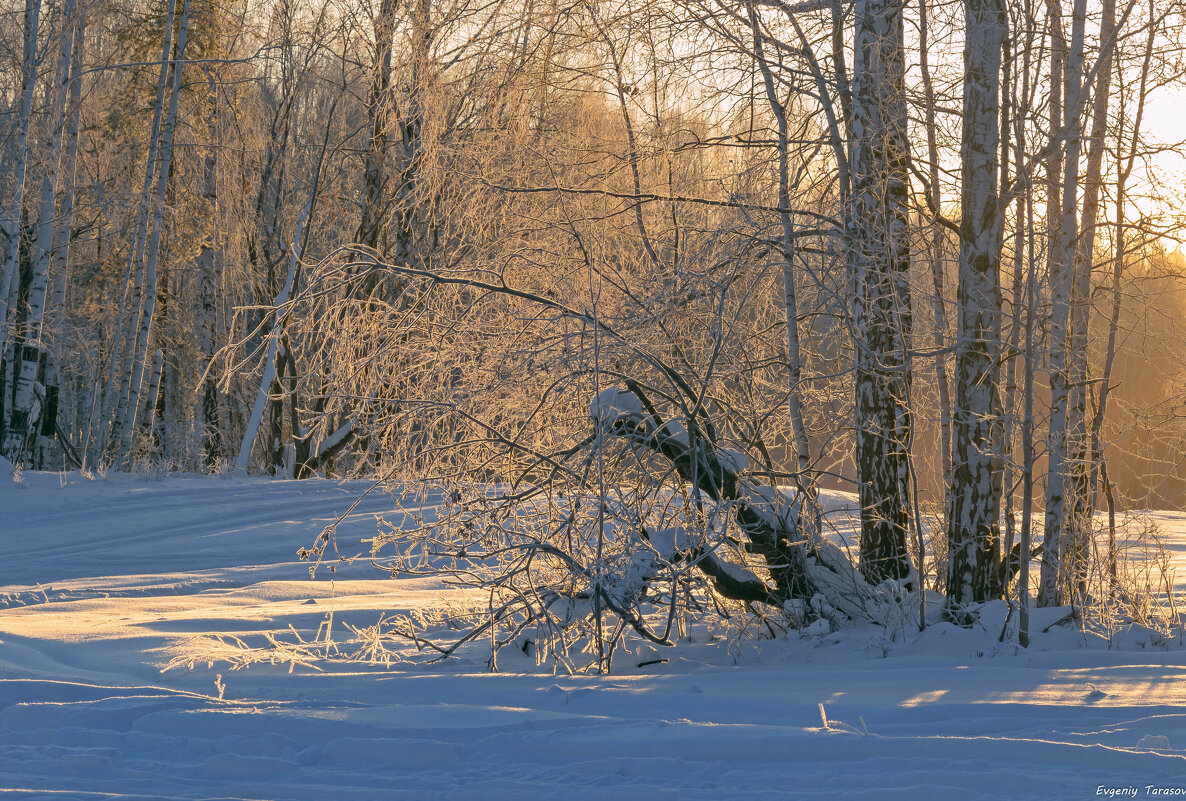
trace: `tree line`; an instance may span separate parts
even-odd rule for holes
[[[872,0],[583,0],[572,4],[531,0],[260,0],[25,0],[0,12],[3,273],[0,277],[0,443],[8,461],[33,468],[248,470],[292,477],[375,474],[451,487],[505,486],[532,528],[575,525],[571,494],[600,494],[590,526],[627,519],[652,544],[670,515],[737,545],[736,564],[760,563],[758,591],[704,540],[676,549],[726,596],[809,600],[807,567],[780,580],[775,574],[804,557],[789,539],[820,530],[819,488],[854,488],[860,505],[859,568],[865,583],[940,587],[956,609],[1034,587],[1041,606],[1082,601],[1115,566],[1115,549],[1100,548],[1096,511],[1139,496],[1140,481],[1172,482],[1180,452],[1180,355],[1181,258],[1166,249],[1181,224],[1163,173],[1180,146],[1149,133],[1150,107],[1181,86],[1182,3],[1163,0],[967,0],[955,5]],[[767,488],[794,485],[794,531],[753,503]],[[634,398],[608,419],[595,406],[614,387]],[[734,501],[751,510],[722,523],[711,509]]]

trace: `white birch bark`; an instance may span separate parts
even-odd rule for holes
[[[1100,35],[1102,46],[1092,101],[1091,127],[1086,144],[1086,159],[1083,183],[1083,199],[1073,257],[1072,304],[1068,349],[1068,368],[1071,384],[1068,400],[1068,438],[1067,471],[1070,489],[1066,533],[1061,560],[1066,572],[1069,585],[1078,597],[1085,595],[1093,512],[1089,482],[1094,457],[1088,436],[1087,415],[1088,375],[1088,345],[1091,310],[1091,277],[1094,259],[1096,231],[1102,185],[1102,167],[1112,76],[1116,5],[1114,0],[1104,0],[1101,10]]]
[[[796,456],[797,469],[806,486],[812,484],[808,476],[811,465],[810,447],[803,416],[802,389],[802,360],[799,331],[799,318],[793,261],[795,242],[790,193],[788,125],[785,110],[777,92],[771,67],[766,59],[757,15],[751,2],[748,7],[754,39],[755,57],[763,76],[763,83],[768,103],[777,125],[778,175],[778,201],[782,239],[781,267],[787,338],[787,363],[789,375],[788,410]]]
[[[150,201],[156,168],[161,123],[168,84],[169,67],[173,49],[173,34],[176,0],[168,0],[166,15],[160,68],[143,183],[133,227],[133,233],[124,280],[124,288],[116,320],[107,379],[104,392],[98,441],[102,449],[119,441],[122,436],[121,422],[126,416],[128,393],[135,356],[133,352],[124,357],[124,349],[128,342],[134,342],[131,329],[142,302],[143,278],[139,266],[143,253]]]
[[[62,151],[64,114],[68,91],[74,41],[73,29],[75,0],[65,0],[63,8],[64,29],[61,36],[49,120],[50,141],[45,160],[45,173],[42,180],[37,228],[32,253],[32,273],[27,303],[28,308],[20,354],[15,361],[15,388],[4,447],[5,455],[16,465],[26,457],[25,449],[33,444],[42,400],[35,397],[44,352],[44,324],[54,240],[59,169]]]
[[[8,326],[9,313],[15,306],[9,300],[18,281],[20,226],[23,207],[28,157],[28,135],[36,78],[37,61],[36,56],[40,9],[40,0],[26,0],[24,26],[24,50],[22,63],[21,92],[16,131],[17,142],[12,186],[13,194],[2,221],[7,239],[7,245],[3,263],[0,267],[0,326],[4,328],[0,335],[6,359],[10,340]],[[7,412],[2,415],[1,425],[7,422]],[[11,381],[11,371],[6,375]]]
[[[870,584],[907,578],[911,571],[906,547],[910,515],[910,372],[908,360],[912,322],[908,276],[910,259],[907,225],[909,191],[907,169],[909,155],[904,80],[904,37],[903,5],[897,0],[857,0],[854,6],[855,21],[851,108],[851,202],[846,212],[847,257],[853,290],[856,458],[861,515],[860,561],[862,574]]]
[[[1016,521],[1014,505],[1013,474],[1015,441],[1013,421],[1016,417],[1018,364],[1023,324],[1022,301],[1025,283],[1024,252],[1024,238],[1025,198],[1019,195],[1015,203],[1012,262],[1012,284],[1009,299],[1009,337],[1002,356],[1005,368],[1003,418],[1000,428],[1002,442],[999,451],[1003,466],[998,474],[1007,488],[1002,490],[1003,516],[1005,536],[1002,554],[1004,578],[1001,589],[1007,589],[1012,555],[1016,540]],[[1017,72],[1021,79],[1020,102],[1013,72],[1019,53],[1007,37],[1005,51],[1001,124],[1001,186],[1009,184],[1009,158],[1011,153],[1016,156],[1016,163],[1020,170],[1024,151],[1015,147],[1011,138],[1020,135],[1011,113],[1028,101],[1029,55],[1027,48],[1020,56],[1021,65]],[[1008,208],[1002,204],[1001,213],[1005,214]]]
[[[311,208],[312,197],[300,214],[290,248],[290,255],[285,284],[273,302],[274,309],[271,330],[269,334],[261,379],[251,414],[246,427],[235,464],[235,473],[245,475],[250,458],[252,447],[257,437],[270,396],[270,390],[277,377],[277,359],[282,333],[282,324],[286,313],[285,306],[292,296],[301,252],[301,242],[304,228]]]
[[[1019,643],[1023,648],[1029,645],[1030,573],[1030,558],[1032,539],[1035,453],[1034,420],[1034,381],[1036,348],[1034,334],[1037,300],[1037,266],[1034,251],[1035,242],[1033,197],[1027,193],[1025,200],[1028,257],[1026,289],[1025,346],[1026,369],[1023,380],[1023,412],[1021,429],[1023,462],[1022,475],[1023,496],[1018,578],[1019,612]]]
[[[45,407],[42,413],[38,449],[42,463],[47,467],[59,425],[62,351],[67,290],[69,281],[69,259],[73,232],[74,204],[81,104],[82,71],[86,24],[86,6],[76,9],[64,136],[59,174],[59,208],[55,225],[53,251],[53,292],[47,312],[46,330],[48,335],[45,386]]]
[[[122,435],[121,452],[126,455],[130,453],[135,435],[138,415],[140,408],[143,380],[157,293],[157,270],[163,226],[167,186],[169,181],[180,90],[183,78],[188,32],[190,1],[184,0],[180,18],[171,92],[168,111],[161,131],[160,164],[156,177],[157,188],[152,207],[152,219],[145,257],[144,276],[144,298],[134,353],[138,357],[134,360],[126,415],[122,423]]]
[[[20,219],[25,203],[25,176],[28,165],[28,127],[33,107],[33,91],[37,83],[37,35],[40,18],[40,0],[25,0],[25,41],[20,73],[21,88],[17,124],[17,145],[13,161],[12,196],[0,220],[6,239],[4,261],[0,261],[0,392],[0,459],[3,452],[8,426],[8,406],[18,365],[18,355],[14,348],[9,347],[13,342],[15,332],[10,323],[14,322],[20,282],[17,278],[20,268]]]
[[[959,319],[956,346],[955,403],[953,413],[953,484],[949,498],[948,528],[949,561],[947,581],[949,602],[959,605],[988,600],[998,594],[1000,485],[997,475],[1000,463],[995,432],[1000,414],[997,384],[1001,329],[1000,267],[1002,222],[998,199],[1000,79],[1002,41],[1005,33],[1005,10],[1002,0],[966,0],[961,157],[961,207],[958,303]]]
[[[1065,497],[1067,474],[1069,379],[1068,331],[1070,322],[1073,285],[1073,257],[1077,232],[1079,163],[1081,151],[1079,124],[1069,119],[1062,127],[1068,131],[1063,164],[1061,210],[1056,242],[1052,243],[1053,256],[1051,260],[1050,385],[1051,401],[1048,440],[1048,472],[1045,511],[1045,532],[1038,603],[1042,606],[1058,605],[1063,599],[1060,583],[1064,576],[1061,562],[1063,533],[1066,527]],[[1065,110],[1074,115],[1081,106],[1086,0],[1075,0],[1072,25],[1072,37],[1065,68]]]

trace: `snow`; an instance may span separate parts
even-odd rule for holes
[[[736,473],[740,473],[744,472],[750,468],[751,463],[747,455],[740,451],[734,449],[724,448],[719,448],[717,452],[718,457],[723,465],[727,467]]]
[[[797,530],[799,521],[799,506],[797,493],[779,488],[759,484],[745,479],[740,485],[740,496],[747,504],[751,510],[760,515],[774,528],[784,527],[790,530]]]
[[[1108,645],[1069,626],[1053,625],[1065,610],[1034,610],[1034,642],[1029,650],[999,639],[1004,605],[986,605],[972,629],[937,622],[921,633],[909,626],[835,629],[825,624],[774,639],[746,640],[701,631],[672,650],[634,644],[612,676],[561,676],[537,669],[529,656],[503,655],[500,675],[485,672],[481,649],[444,664],[350,662],[352,626],[363,631],[382,615],[440,606],[450,596],[442,583],[423,579],[386,579],[364,559],[378,514],[396,520],[395,500],[379,491],[367,495],[337,529],[338,550],[313,580],[296,555],[369,487],[366,483],[187,477],[159,479],[23,472],[20,483],[0,479],[0,610],[0,798],[541,800],[854,798],[1069,799],[1186,792],[1186,651],[1140,627],[1128,627]],[[1169,553],[1184,553],[1186,516],[1162,511],[1157,518]],[[332,656],[299,663],[298,637]]]
[[[611,387],[603,390],[595,396],[590,405],[589,415],[593,420],[606,425],[611,424],[621,418],[636,420],[641,419],[644,415],[644,410],[641,402],[633,393],[616,388]]]

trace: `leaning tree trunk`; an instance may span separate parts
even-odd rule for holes
[[[857,0],[852,100],[852,151],[850,162],[853,189],[847,224],[849,270],[854,291],[856,459],[862,526],[860,545],[861,571],[869,583],[906,578],[911,572],[906,546],[909,520],[910,373],[907,360],[912,324],[909,289],[907,117],[904,90],[904,27],[900,0]]]
[[[949,560],[947,581],[949,601],[957,605],[984,601],[999,594],[999,571],[1000,457],[995,451],[1000,412],[997,389],[1001,328],[1001,299],[1000,274],[1002,225],[997,184],[999,169],[999,93],[1002,43],[1005,31],[1005,12],[1002,0],[965,0],[964,96],[961,147],[962,174],[957,336],[953,438],[953,485],[949,495],[948,530]]]
[[[646,451],[668,460],[674,473],[699,496],[727,505],[747,541],[747,549],[765,559],[773,586],[748,569],[725,561],[711,547],[697,546],[674,556],[676,561],[692,563],[709,578],[719,595],[737,600],[766,603],[786,610],[789,603],[804,602],[826,615],[829,607],[837,612],[832,622],[885,620],[886,600],[865,583],[841,549],[820,539],[813,512],[805,508],[814,502],[802,495],[791,497],[774,487],[757,485],[751,478],[743,478],[710,436],[710,420],[694,417],[681,421],[682,434],[672,435],[674,427],[660,416],[641,386],[628,379],[625,392],[611,388],[600,393],[589,409],[601,436],[626,438],[638,452]]]
[[[235,464],[235,473],[246,474],[253,446],[263,420],[265,409],[269,402],[273,386],[277,383],[278,367],[286,305],[293,295],[301,252],[302,236],[313,201],[311,197],[300,215],[290,248],[290,257],[284,286],[273,302],[273,318],[265,352],[262,375],[251,415],[248,421]]]

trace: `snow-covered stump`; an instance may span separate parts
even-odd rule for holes
[[[626,439],[634,448],[668,459],[681,480],[713,502],[728,505],[735,521],[748,538],[750,548],[764,559],[774,586],[745,567],[723,559],[712,547],[700,546],[681,550],[675,537],[660,544],[653,535],[650,539],[667,561],[690,561],[708,577],[717,593],[733,600],[768,603],[801,616],[810,611],[835,623],[843,619],[867,622],[884,620],[884,596],[865,582],[846,555],[836,546],[823,542],[803,513],[802,496],[792,497],[776,487],[759,484],[746,474],[749,459],[737,451],[719,446],[708,422],[664,420],[637,383],[627,381],[627,389],[609,388],[598,394],[589,407],[599,436]]]

